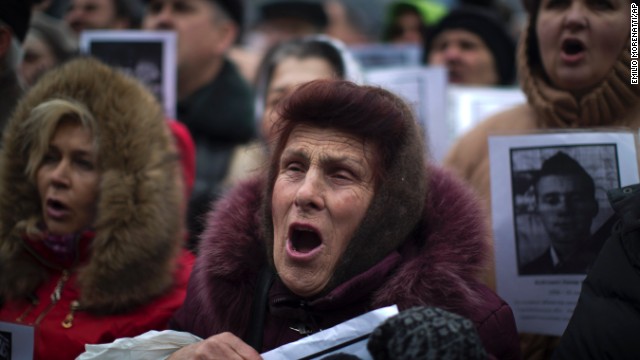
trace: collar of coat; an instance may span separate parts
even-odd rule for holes
[[[477,279],[484,268],[485,260],[489,253],[485,223],[478,201],[468,188],[446,171],[434,166],[428,166],[429,189],[422,220],[414,236],[406,240],[399,250],[402,257],[399,265],[388,279],[375,293],[371,301],[372,308],[395,304],[401,309],[421,305],[432,305],[455,311],[465,316],[471,316],[463,312],[476,308],[483,300],[477,290]],[[228,330],[243,337],[246,330],[257,274],[267,261],[264,241],[260,229],[260,205],[263,194],[264,179],[259,177],[241,184],[233,189],[217,203],[214,209],[208,216],[206,229],[201,238],[199,253],[190,282],[187,299],[175,318],[174,325],[177,329],[188,331],[203,337]],[[211,316],[215,316],[215,321],[211,321]]]

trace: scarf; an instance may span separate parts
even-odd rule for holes
[[[518,47],[517,60],[522,88],[528,98],[528,102],[534,109],[538,116],[538,126],[545,128],[576,128],[619,125],[632,125],[636,127],[640,126],[640,122],[629,114],[640,104],[640,86],[630,84],[631,75],[630,66],[631,62],[630,43],[619,55],[612,68],[600,84],[579,99],[567,91],[561,90],[550,84],[547,80],[539,60],[530,55],[528,45],[530,33],[535,30],[533,26],[529,25],[524,32]]]

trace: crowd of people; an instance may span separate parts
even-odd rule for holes
[[[599,209],[594,180],[578,161],[561,150],[543,159],[531,180],[532,214],[550,245],[518,265],[519,275],[586,274],[580,298],[563,337],[519,332],[513,310],[496,292],[495,240],[491,230],[491,186],[488,138],[492,133],[618,127],[636,130],[640,127],[640,86],[631,84],[631,0],[523,0],[519,7],[499,0],[292,0],[2,0],[0,8],[0,356],[9,359],[17,341],[2,324],[32,326],[33,359],[74,359],[85,351],[85,345],[104,344],[156,330],[185,331],[204,339],[176,350],[169,359],[260,359],[260,354],[379,308],[397,304],[401,319],[424,319],[422,311],[462,322],[474,334],[435,352],[417,338],[435,336],[416,331],[405,349],[382,349],[386,334],[405,331],[406,321],[388,321],[373,334],[369,348],[374,358],[431,358],[444,353],[460,358],[512,359],[633,358],[640,356],[632,331],[640,319],[633,282],[639,276],[637,186],[608,190],[614,213],[596,234],[590,229]],[[527,102],[488,118],[457,139],[441,163],[432,158],[413,108],[396,93],[365,83],[366,70],[349,49],[379,43],[420,49],[422,65],[445,67],[449,83],[456,86],[521,88]],[[176,35],[176,118],[165,113],[155,94],[140,81],[80,52],[79,39],[88,30],[174,31]]]

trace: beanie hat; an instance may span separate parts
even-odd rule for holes
[[[428,33],[425,46],[425,58],[427,58],[430,51],[433,40],[441,33],[448,30],[459,29],[468,31],[480,37],[491,52],[493,56],[498,76],[499,85],[510,85],[515,81],[516,69],[515,55],[516,51],[516,45],[514,40],[509,34],[507,30],[495,15],[482,8],[471,6],[466,6],[452,11],[446,16]]]
[[[230,17],[238,26],[238,27],[242,28],[244,20],[244,9],[243,0],[211,0],[225,10]]]
[[[12,28],[14,34],[19,41],[23,42],[29,26],[31,14],[31,0],[2,0],[0,3],[0,20]]]
[[[329,20],[321,2],[299,1],[284,1],[278,0],[276,1],[271,1],[261,6],[259,10],[259,21],[284,18],[294,18],[306,21],[308,22],[317,28],[322,29],[328,25]]]

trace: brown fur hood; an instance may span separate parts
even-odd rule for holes
[[[92,59],[84,58],[72,61],[44,76],[20,101],[5,131],[3,149],[0,158],[0,299],[8,300],[28,296],[46,279],[48,269],[25,251],[24,234],[15,227],[19,221],[41,214],[41,206],[36,186],[25,174],[28,150],[23,149],[28,131],[38,131],[22,126],[32,108],[46,100],[56,98],[71,99],[85,104],[96,119],[101,177],[95,235],[90,247],[89,261],[78,269],[78,283],[81,305],[86,309],[101,313],[111,313],[125,311],[162,293],[171,285],[175,259],[181,244],[182,224],[180,210],[183,195],[180,183],[177,179],[179,168],[176,152],[160,106],[152,95],[136,81],[127,77]]]

